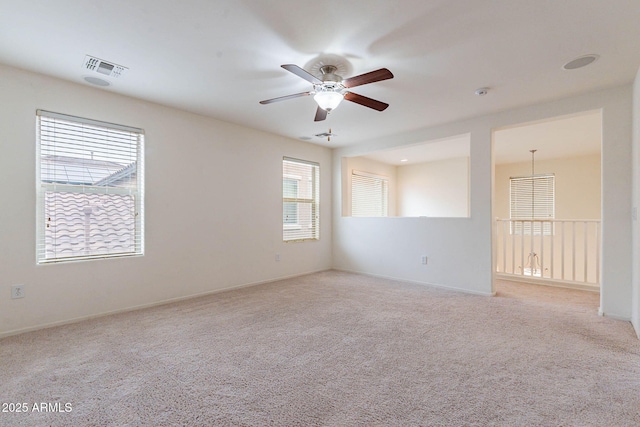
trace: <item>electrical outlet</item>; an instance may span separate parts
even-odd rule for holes
[[[11,298],[13,299],[24,298],[25,294],[24,285],[13,285],[11,288]]]
[[[423,265],[427,265],[428,261],[428,257],[425,255],[426,256],[422,256],[421,261],[421,262]]]
[[[275,261],[280,261],[280,254],[278,253],[276,254],[275,255]]]

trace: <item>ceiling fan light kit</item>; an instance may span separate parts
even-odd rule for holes
[[[338,106],[344,97],[340,92],[323,90],[321,89],[315,92],[314,99],[320,108],[329,112],[338,107]]]
[[[343,99],[380,111],[386,110],[388,104],[349,91],[346,89],[366,84],[393,78],[393,74],[388,69],[384,68],[345,79],[336,74],[337,67],[333,65],[324,65],[320,67],[322,80],[296,65],[292,64],[285,64],[281,67],[313,84],[313,90],[306,92],[260,101],[260,104],[267,104],[303,96],[314,95],[314,99],[318,106],[314,121],[321,121],[326,119],[328,113],[337,107]]]

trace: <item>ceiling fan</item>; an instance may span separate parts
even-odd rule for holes
[[[286,64],[281,67],[313,84],[313,90],[305,92],[260,101],[261,105],[310,95],[314,95],[314,99],[318,105],[314,121],[321,121],[326,119],[328,113],[337,107],[343,99],[380,111],[384,110],[390,105],[346,90],[354,87],[379,81],[390,79],[394,77],[388,69],[384,68],[345,79],[336,74],[337,67],[333,65],[323,65],[320,69],[322,80],[316,77],[300,67],[292,64]]]

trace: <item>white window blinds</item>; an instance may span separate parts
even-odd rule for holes
[[[38,110],[37,115],[37,247],[37,262],[42,263],[130,255],[139,255],[143,253],[143,196],[144,190],[143,167],[144,132],[139,129]]]
[[[539,175],[531,177],[510,178],[510,218],[518,220],[545,220],[554,219],[555,215],[555,179],[554,175]],[[551,234],[552,226],[552,222],[533,222],[533,230],[534,234],[539,234],[542,232],[546,235]],[[524,227],[524,234],[532,234],[531,227],[532,223],[526,221],[522,223],[516,222],[511,233],[522,234]]]
[[[357,217],[384,217],[388,216],[388,178],[354,170],[352,173],[352,216]]]
[[[283,157],[283,241],[290,242],[313,240],[319,240],[319,163]]]

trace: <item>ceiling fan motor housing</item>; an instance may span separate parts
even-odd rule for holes
[[[314,85],[315,92],[328,92],[328,91],[341,93],[345,88],[342,84],[343,78],[335,73],[338,69],[332,65],[325,65],[320,68],[322,75],[322,84]]]
[[[342,77],[334,73],[338,70],[335,66],[331,65],[325,65],[320,68],[320,70],[322,74],[322,81],[325,82],[334,82],[339,83],[343,81]]]

